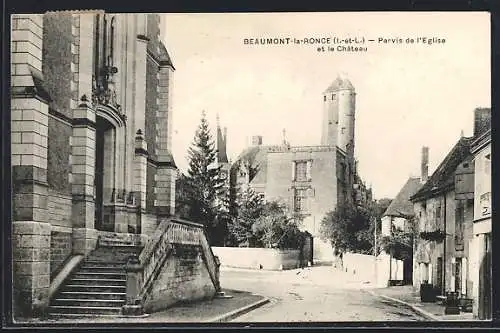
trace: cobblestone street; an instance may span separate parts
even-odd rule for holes
[[[223,269],[221,273],[221,281],[225,288],[244,290],[253,292],[270,298],[271,302],[253,311],[234,319],[233,322],[300,322],[317,321],[321,322],[352,321],[420,321],[424,319],[408,309],[398,304],[371,295],[362,289],[370,288],[369,284],[356,281],[349,281],[348,275],[334,270],[331,266],[319,266],[302,270],[278,271],[258,271]]]

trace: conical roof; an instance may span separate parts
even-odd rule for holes
[[[355,89],[351,82],[346,78],[339,75],[335,80],[324,92],[325,93],[337,91],[342,90],[350,90],[354,91]]]

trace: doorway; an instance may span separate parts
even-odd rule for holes
[[[94,179],[95,197],[95,229],[103,231],[114,231],[114,224],[109,213],[106,210],[106,203],[113,202],[114,192],[114,172],[115,158],[114,154],[115,134],[115,128],[109,121],[97,115],[96,120],[95,148],[95,175]]]
[[[484,245],[483,250],[484,255],[482,259],[480,264],[479,279],[479,294],[478,315],[479,319],[484,320],[492,319],[491,298],[492,297],[491,282],[491,234],[484,234]]]

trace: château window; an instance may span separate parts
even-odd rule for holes
[[[295,189],[294,198],[294,211],[297,212],[303,212],[307,210],[307,190],[305,189]]]
[[[296,180],[299,181],[304,181],[308,178],[306,178],[307,167],[307,163],[305,161],[303,162],[297,162],[295,167],[296,169]]]

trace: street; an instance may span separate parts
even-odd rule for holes
[[[221,285],[227,289],[248,291],[268,297],[271,301],[267,304],[248,313],[234,319],[233,322],[302,322],[315,321],[319,322],[354,321],[416,321],[425,320],[411,311],[401,306],[373,296],[364,290],[370,285],[359,281],[354,281],[345,273],[334,270],[331,266],[316,266],[308,268],[283,271],[258,271],[221,268]]]

